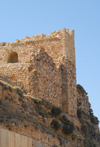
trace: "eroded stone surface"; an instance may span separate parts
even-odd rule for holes
[[[77,103],[76,96],[76,78],[75,57],[74,36],[74,32],[73,30],[69,32],[67,29],[63,28],[63,29],[58,31],[54,31],[49,35],[39,34],[41,35],[36,35],[32,37],[25,37],[25,39],[17,40],[14,42],[10,44],[11,43],[0,43],[0,73],[1,79],[5,80],[9,82],[12,82],[13,85],[17,85],[24,89],[27,93],[35,97],[36,97],[47,100],[54,105],[62,107],[65,111],[72,115],[76,116]]]

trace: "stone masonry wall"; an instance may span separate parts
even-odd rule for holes
[[[62,83],[61,74],[58,68],[56,68],[56,66],[52,58],[42,49],[40,49],[39,53],[34,57],[33,62],[34,65],[33,65],[33,69],[31,69],[32,67],[30,67],[30,70],[31,70],[29,76],[29,88],[32,87],[34,88],[27,90],[30,91],[31,95],[32,95],[39,98],[47,100],[51,103],[57,106],[62,106],[62,87],[61,89]]]
[[[26,92],[34,96],[48,100],[52,103],[62,107],[66,111],[70,114],[76,116],[76,102],[77,104],[76,95],[76,80],[75,57],[74,36],[74,32],[73,30],[69,32],[70,31],[64,28],[62,30],[58,31],[54,31],[49,35],[39,34],[41,35],[36,35],[32,37],[25,37],[25,39],[18,40],[18,39],[14,42],[10,44],[11,43],[0,43],[0,74],[4,74],[4,75],[8,76],[9,79],[13,81],[18,81],[22,83],[22,87],[24,88]]]
[[[11,81],[15,83],[20,83],[20,86],[23,87],[23,81],[24,83],[27,79],[26,76],[27,78],[26,74],[27,76],[29,72],[28,71],[29,64],[25,63],[20,64],[22,63],[12,63],[14,64],[10,63],[8,64],[6,64],[0,65],[0,75],[2,75],[2,80],[4,80],[5,76]]]
[[[18,134],[14,132],[13,132],[3,129],[0,128],[0,147],[32,147],[32,138],[27,137],[23,135]]]
[[[63,104],[62,104],[64,109],[66,110],[66,104],[67,104],[67,111],[69,114],[73,114],[74,116],[76,115],[76,111],[75,110],[77,109],[77,105],[76,90],[76,70],[75,66],[72,61],[69,60],[65,58],[63,58],[61,67],[62,71],[62,97],[63,101],[62,99]],[[66,103],[66,99],[67,99],[67,103]]]
[[[25,63],[29,63],[31,59],[31,55],[36,49],[41,48],[45,49],[45,50],[54,60],[58,60],[58,59],[62,58],[63,54],[64,56],[68,56],[71,59],[75,60],[74,42],[74,32],[72,31],[69,32],[67,29],[62,29],[64,30],[56,31],[53,32],[49,35],[43,35],[45,34],[36,35],[32,37],[25,37],[25,39],[17,40],[14,42],[10,44],[11,43],[0,43],[0,63],[7,63],[7,60],[9,56],[12,52],[16,52],[18,55],[18,62]]]

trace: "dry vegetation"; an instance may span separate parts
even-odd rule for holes
[[[94,125],[96,125],[98,124],[98,120],[93,116],[95,124],[92,120],[91,122],[91,116],[93,113],[94,112],[90,112],[90,115],[88,115],[83,111],[80,109],[79,108],[77,112],[78,120],[79,118],[81,124],[81,128],[77,127],[79,126],[74,126],[74,123],[67,118],[64,114],[66,114],[60,109],[62,108],[56,107],[54,106],[47,101],[36,98],[29,95],[25,95],[23,92],[23,90],[18,87],[14,87],[9,84],[2,81],[0,81],[0,85],[2,86],[2,92],[3,94],[1,99],[0,100],[0,122],[1,126],[2,124],[6,126],[9,130],[13,130],[14,128],[19,126],[20,124],[27,128],[29,127],[29,124],[37,130],[38,129],[39,129],[43,132],[48,133],[53,135],[56,134],[61,142],[61,138],[63,138],[65,140],[69,140],[73,142],[75,145],[75,143],[80,141],[79,145],[80,144],[82,143],[82,139],[80,139],[77,135],[77,134],[81,134],[83,137],[83,141],[84,147],[96,147],[95,141],[100,141],[100,135],[96,133]],[[90,118],[90,122],[88,121]]]

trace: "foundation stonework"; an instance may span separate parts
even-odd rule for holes
[[[18,134],[14,132],[9,131],[5,129],[0,128],[0,147],[32,147],[32,138],[27,137],[23,135]]]
[[[61,107],[63,109],[71,115],[76,116],[77,107],[76,88],[76,77],[75,56],[74,36],[74,32],[73,30],[69,32],[70,31],[64,28],[62,30],[58,31],[54,31],[49,35],[39,34],[41,35],[36,35],[32,37],[25,37],[25,39],[17,40],[14,42],[10,44],[11,43],[0,43],[0,76],[2,79],[6,79],[16,85],[22,86],[20,87],[23,88],[25,92],[32,96],[47,100],[54,105]]]

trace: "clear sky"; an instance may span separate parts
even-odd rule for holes
[[[100,63],[100,0],[0,0],[0,42],[12,42],[16,40],[14,39],[21,39],[25,37],[26,36],[32,36],[38,34],[50,34],[54,29],[55,31],[60,30],[64,27],[70,30],[74,29],[75,31],[75,43],[76,55],[77,83],[82,85],[84,87],[88,94],[91,105],[95,115],[100,119],[100,67],[99,69]]]

